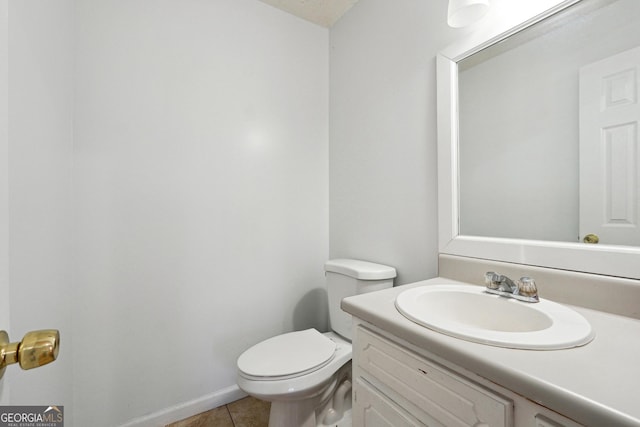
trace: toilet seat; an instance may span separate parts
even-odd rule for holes
[[[330,363],[335,356],[337,347],[336,342],[314,329],[309,329],[301,331],[292,332],[270,338],[255,345],[244,352],[236,362],[241,375],[248,379],[259,380],[279,380],[302,376],[320,369]]]
[[[239,387],[247,393],[259,399],[270,401],[293,401],[314,396],[328,386],[336,372],[351,361],[352,351],[352,345],[342,337],[333,332],[326,332],[321,335],[336,344],[336,351],[329,361],[322,364],[315,369],[307,369],[307,374],[290,375],[283,377],[264,377],[248,375],[238,368],[236,379]],[[279,349],[278,356],[287,350]]]

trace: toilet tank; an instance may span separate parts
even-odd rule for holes
[[[331,329],[348,340],[352,339],[352,321],[351,316],[340,308],[341,300],[346,297],[393,287],[393,280],[396,276],[396,270],[392,267],[360,260],[344,259],[335,259],[325,262],[325,270],[329,310],[329,321]]]

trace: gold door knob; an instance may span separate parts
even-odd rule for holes
[[[0,378],[4,371],[5,367],[12,364],[19,363],[20,367],[25,370],[35,368],[53,362],[58,357],[60,338],[59,331],[51,329],[49,330],[41,330],[28,332],[20,342],[10,343],[6,331],[0,331]]]
[[[583,241],[585,243],[591,244],[595,244],[599,243],[599,237],[595,234],[588,234],[584,236]]]

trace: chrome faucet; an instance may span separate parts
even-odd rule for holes
[[[485,275],[486,292],[512,298],[529,303],[539,302],[537,287],[534,280],[529,277],[522,277],[516,282],[504,275],[489,271]]]

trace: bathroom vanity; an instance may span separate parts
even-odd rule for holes
[[[411,287],[462,283],[449,279],[437,278],[369,294],[343,299],[342,308],[354,316],[353,365],[353,426],[524,426],[546,427],[567,426],[640,426],[640,401],[636,384],[640,379],[640,320],[578,307],[572,307],[589,321],[595,332],[595,339],[585,346],[560,350],[538,351],[503,348],[480,344],[448,336],[412,322],[400,314],[394,304],[397,295]]]

